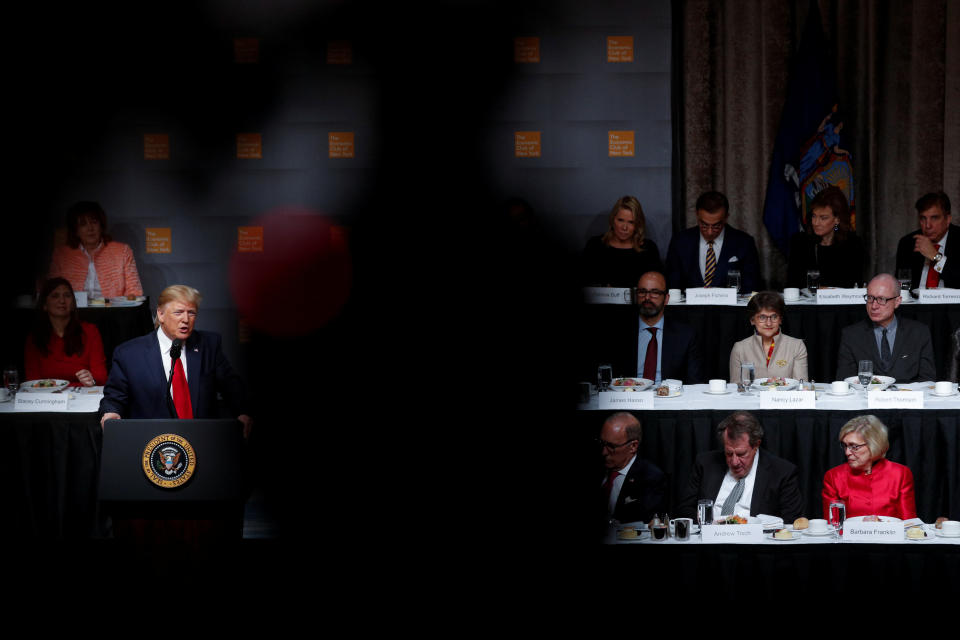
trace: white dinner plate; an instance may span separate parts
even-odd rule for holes
[[[655,399],[670,399],[682,396],[683,394],[682,388],[674,393],[666,396],[657,395],[655,391],[654,395]]]
[[[136,306],[141,304],[145,300],[145,296],[139,296],[134,300],[129,300],[125,297],[115,297],[109,299],[110,305],[115,307],[132,306]]]
[[[774,387],[770,386],[764,386],[761,384],[770,378],[759,378],[753,383],[752,388],[763,391],[768,391],[773,389],[786,391],[796,389],[799,382],[797,379],[785,378],[787,384],[783,386],[778,386]]]
[[[872,378],[880,380],[881,384],[871,384],[869,387],[884,390],[895,382],[895,378],[887,376],[874,375]],[[852,376],[845,379],[845,381],[856,389],[863,390],[863,386],[861,385],[857,376]]]
[[[652,387],[655,381],[643,378],[620,377],[611,381],[610,388],[615,391],[624,392],[633,392],[644,391]],[[629,380],[635,383],[631,385],[620,385],[614,384],[618,381],[624,381]]]
[[[894,517],[886,516],[877,516],[880,520],[880,522],[891,523],[902,523],[902,520]],[[860,523],[864,522],[864,518],[867,516],[857,516],[853,517],[845,518],[845,522],[851,522]]]
[[[852,389],[848,389],[848,391],[844,393],[836,393],[831,390],[824,391],[827,395],[838,397],[844,397],[855,394],[855,391]]]
[[[69,385],[69,381],[58,379],[39,379],[37,380],[29,380],[21,384],[19,391],[23,392],[40,393],[46,392],[47,393],[53,392],[61,390]],[[40,387],[35,387],[34,385],[41,382],[53,382],[54,386]]]
[[[802,538],[802,534],[798,532],[794,531],[790,531],[791,535],[791,539],[780,539],[774,537],[775,533],[764,534],[766,538],[780,542],[783,542],[797,540]]]

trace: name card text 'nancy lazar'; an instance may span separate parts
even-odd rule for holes
[[[816,300],[817,304],[834,305],[865,304],[863,296],[867,293],[865,288],[818,288],[816,296]]]
[[[960,289],[944,288],[939,288],[935,289],[919,289],[919,302],[926,304],[954,304],[960,302]]]
[[[772,389],[772,390],[760,392],[760,409],[816,409],[815,395],[815,391],[779,391]]]
[[[846,521],[843,527],[843,536],[845,541],[868,542],[901,542],[904,538],[904,531],[903,524],[899,522],[852,522]]]
[[[905,390],[903,391],[871,391],[867,393],[868,408],[873,409],[903,408],[924,409],[924,395],[923,391],[913,391]]]
[[[689,305],[722,305],[735,306],[737,303],[737,297],[736,288],[731,287],[725,288],[714,288],[690,288],[686,289],[686,303]]]
[[[599,406],[600,410],[609,409],[654,409],[654,393],[652,390],[641,392],[599,392]]]
[[[583,287],[584,302],[587,304],[633,304],[633,296],[630,288],[600,287]]]
[[[764,541],[763,524],[754,524],[732,525],[728,524],[726,525],[703,525],[702,530],[702,543],[761,543]]]
[[[33,412],[61,412],[66,411],[69,399],[69,394],[41,393],[33,393],[23,392],[16,394],[14,411]]]

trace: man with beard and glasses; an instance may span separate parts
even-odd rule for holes
[[[669,298],[664,277],[660,272],[651,271],[644,274],[639,279],[636,293],[639,310],[639,325],[634,333],[633,348],[626,355],[636,367],[626,366],[627,371],[634,369],[636,376],[653,380],[658,384],[665,379],[680,379],[686,384],[700,384],[706,382],[699,339],[692,327],[672,319],[665,319],[664,310]]]

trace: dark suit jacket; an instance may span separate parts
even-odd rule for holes
[[[895,343],[892,349],[891,366],[885,368],[881,362],[874,331],[873,323],[868,319],[844,328],[841,333],[836,379],[840,380],[858,374],[858,361],[863,360],[872,360],[874,374],[894,377],[900,383],[934,380],[937,378],[930,331],[927,326],[916,321],[898,316],[897,320],[898,324]]]
[[[672,378],[681,380],[686,384],[701,384],[706,382],[702,351],[699,337],[692,327],[665,316],[662,340],[661,369],[662,378]],[[638,342],[640,328],[639,312],[630,315],[635,318],[628,335],[617,341],[615,357],[610,359],[616,376],[639,376],[643,371],[637,371]]]
[[[665,474],[652,463],[637,457],[634,461],[622,485],[613,515],[620,522],[633,522],[637,521],[648,522],[655,513],[662,513],[666,511],[666,504],[667,480]],[[601,490],[601,494],[606,493]]]
[[[724,239],[721,252],[717,259],[717,266],[713,282],[715,286],[725,287],[728,269],[739,268],[741,275],[741,292],[758,291],[760,285],[758,252],[753,237],[727,224],[724,231]],[[704,285],[703,278],[699,265],[699,250],[700,232],[699,227],[691,227],[674,235],[669,246],[665,265],[666,271],[665,275],[668,287],[682,289],[700,287]],[[734,263],[729,261],[736,257]]]
[[[124,342],[114,350],[112,366],[100,405],[100,415],[113,411],[123,418],[171,418],[171,414],[165,369],[170,365],[162,361],[156,331],[147,335]],[[233,370],[222,352],[220,335],[211,332],[194,331],[183,347],[187,361],[187,375],[194,418],[220,418],[216,396],[219,390],[233,417],[245,413],[243,386],[239,377]]]
[[[896,270],[905,269],[911,269],[911,289],[917,289],[920,285],[920,279],[925,259],[920,253],[913,251],[915,240],[913,236],[922,233],[919,229],[901,238],[898,244],[896,256]],[[960,288],[960,227],[950,224],[949,233],[953,235],[947,245],[944,255],[948,260],[939,276],[946,288]]]
[[[791,523],[803,514],[803,500],[799,485],[796,466],[764,450],[760,450],[758,465],[751,501],[751,515],[764,514],[782,517],[785,523]],[[728,469],[723,451],[715,450],[699,454],[686,487],[679,500],[677,517],[697,518],[697,503],[699,499],[716,499],[725,474]]]

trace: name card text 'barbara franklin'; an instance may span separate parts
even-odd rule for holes
[[[690,288],[686,289],[686,303],[689,305],[721,305],[736,306],[737,302],[737,295],[736,288],[731,287],[727,288],[714,288]]]
[[[846,521],[843,527],[843,536],[845,541],[868,542],[901,542],[904,538],[903,524],[899,522],[852,522]]]
[[[867,293],[865,288],[852,288],[848,289],[840,288],[818,288],[817,293],[817,304],[834,305],[865,304],[863,296]]]
[[[654,409],[654,391],[634,392],[628,392],[599,392],[599,406],[600,410],[609,409]]]

